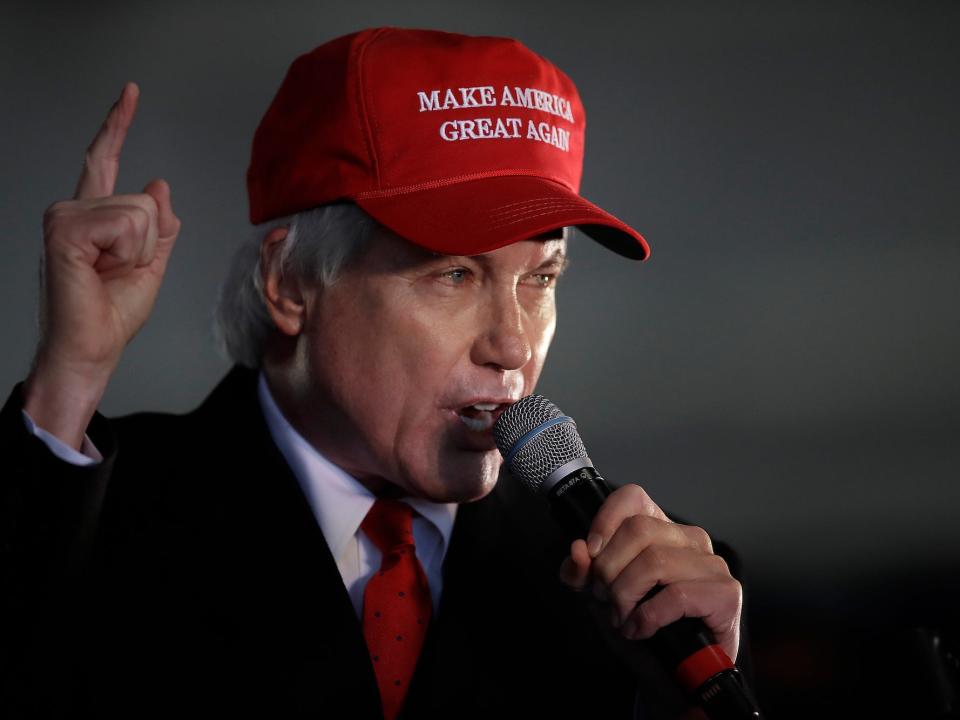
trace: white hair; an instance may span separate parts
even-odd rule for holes
[[[325,205],[257,225],[234,253],[226,278],[220,287],[215,314],[215,335],[221,351],[232,361],[251,368],[259,367],[268,340],[275,326],[267,311],[263,292],[260,253],[262,239],[274,228],[287,227],[288,232],[280,251],[280,269],[283,274],[312,280],[322,287],[330,286],[336,281],[339,271],[364,248],[380,225],[352,202],[342,202]]]

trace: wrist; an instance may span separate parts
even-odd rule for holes
[[[23,407],[36,425],[75,449],[80,450],[89,423],[99,405],[112,373],[112,368],[75,366],[57,361],[39,352],[23,387]]]

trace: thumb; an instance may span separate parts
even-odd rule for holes
[[[592,562],[584,540],[578,539],[571,544],[570,555],[562,562],[559,573],[559,577],[562,582],[577,591],[583,590],[586,586]]]
[[[144,192],[152,196],[157,203],[158,211],[158,230],[160,240],[170,242],[174,240],[180,229],[180,221],[175,215],[172,207],[170,185],[162,179],[155,179],[146,185]]]

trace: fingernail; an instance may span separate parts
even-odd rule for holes
[[[591,558],[596,556],[599,552],[602,546],[603,542],[602,536],[596,533],[589,533],[587,540],[587,544],[588,552]]]

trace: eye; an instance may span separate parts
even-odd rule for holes
[[[445,278],[455,285],[463,285],[468,280],[471,273],[470,269],[460,267],[447,270],[441,273],[441,277]]]
[[[551,288],[555,286],[558,276],[556,273],[535,273],[528,277],[535,286],[542,288]]]

